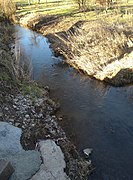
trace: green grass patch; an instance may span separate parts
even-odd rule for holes
[[[17,12],[18,16],[24,16],[25,14],[32,13],[37,13],[45,15],[57,15],[57,14],[61,15],[68,14],[74,11],[77,7],[77,5],[69,1],[52,1],[48,0],[47,2],[45,1],[41,1],[41,4],[38,4],[34,3],[30,5],[27,4],[27,1],[22,1],[18,0],[18,1],[16,0],[16,1],[18,8]]]
[[[21,85],[20,91],[25,95],[29,95],[33,100],[35,97],[41,97],[43,94],[43,89],[39,87],[36,83],[32,83],[28,84],[24,83]]]

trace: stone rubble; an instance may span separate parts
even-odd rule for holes
[[[88,174],[91,172],[92,166],[90,162],[83,159],[78,153],[74,145],[70,142],[66,136],[65,132],[62,129],[58,124],[58,120],[55,114],[59,107],[59,105],[52,101],[49,97],[48,92],[43,95],[44,96],[39,97],[35,96],[34,98],[29,95],[24,95],[21,93],[15,95],[11,94],[10,93],[7,97],[7,103],[3,103],[3,106],[0,107],[0,111],[2,114],[2,116],[0,116],[0,121],[5,121],[9,123],[14,126],[18,127],[22,129],[22,133],[21,138],[20,140],[22,145],[25,150],[33,150],[37,147],[36,143],[41,141],[42,140],[52,139],[58,146],[60,146],[64,154],[65,159],[66,163],[66,172],[70,179],[75,180],[77,180],[86,179]],[[18,160],[21,155],[18,154]],[[45,88],[44,91],[46,91]],[[62,117],[61,120],[63,120]]]
[[[60,132],[61,134],[61,136],[65,136],[64,132],[58,129],[56,121],[57,120],[56,116],[52,115],[56,109],[57,109],[59,105],[56,105],[53,101],[48,98],[35,98],[34,101],[27,95],[25,96],[21,94],[18,94],[16,97],[10,96],[12,105],[9,105],[9,107],[2,107],[2,111],[4,115],[5,116],[0,117],[2,121],[2,118],[4,119],[3,120],[9,122],[13,125],[17,127],[19,127],[23,129],[27,135],[28,137],[28,134],[33,133],[30,131],[34,131],[33,127],[38,129],[38,126],[41,126],[43,128],[45,128],[44,132],[42,133],[45,135],[49,134],[51,137],[57,135],[60,137]],[[47,131],[49,132],[45,132],[45,131]]]

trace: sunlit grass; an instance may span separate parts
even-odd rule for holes
[[[77,7],[76,4],[71,3],[73,2],[67,1],[68,2],[64,1],[41,1],[41,3],[40,4],[36,4],[35,2],[30,5],[28,5],[26,0],[25,1],[17,0],[16,1],[18,5],[17,15],[18,14],[20,16],[24,16],[25,14],[32,13],[39,13],[45,15],[57,15],[55,14],[62,15],[69,14],[73,12]]]
[[[60,0],[41,0],[41,4],[37,4],[37,0],[35,0],[31,1],[31,5],[28,5],[27,0],[14,0],[17,4],[18,8],[17,11],[17,16],[22,17],[26,15],[26,14],[35,13],[43,15],[59,15],[65,17],[64,22],[69,22],[73,23],[79,20],[91,20],[100,19],[106,21],[110,23],[117,23],[115,22],[124,23],[130,23],[132,26],[133,22],[133,0],[127,0],[119,1],[118,0],[116,4],[115,3],[112,9],[110,9],[106,12],[104,7],[101,6],[97,4],[94,4],[94,0],[92,0],[88,1],[88,11],[84,12],[80,12],[79,13],[77,4],[73,3],[75,2],[71,0],[64,0],[66,1]]]

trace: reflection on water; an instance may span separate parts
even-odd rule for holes
[[[49,48],[49,44],[43,36],[23,28],[16,26],[16,41],[23,50],[23,53],[31,59],[33,70],[33,78],[42,84],[50,86],[52,93],[52,97],[60,102],[61,106],[61,113],[64,117],[64,121],[62,123],[65,130],[68,135],[76,145],[80,151],[87,147],[93,148],[93,153],[91,158],[96,167],[96,171],[88,178],[91,180],[132,180],[133,178],[133,104],[133,86],[118,88],[111,87],[105,84],[78,73],[70,67],[61,63],[61,59],[53,57],[52,51]]]

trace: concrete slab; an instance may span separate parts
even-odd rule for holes
[[[64,171],[66,164],[64,159],[64,155],[60,147],[56,145],[56,143],[52,140],[44,140],[46,141],[41,141],[39,144],[41,153],[43,160],[43,164],[41,166],[39,171],[33,176],[31,180],[70,180],[69,178]]]
[[[13,180],[26,180],[31,178],[39,169],[42,161],[40,156],[41,156],[40,152],[36,151],[27,151],[23,150],[22,145],[21,147],[20,141],[21,133],[22,133],[21,129],[13,126],[9,124],[4,122],[0,122],[0,159],[5,159],[6,161],[10,161],[15,171],[12,175],[10,179]]]

